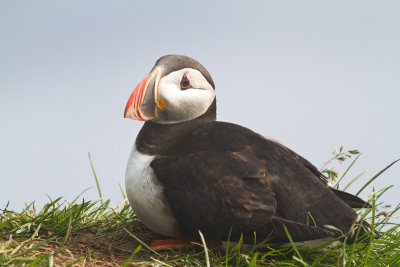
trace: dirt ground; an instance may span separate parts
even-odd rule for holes
[[[132,253],[140,244],[124,230],[120,230],[119,232],[105,235],[101,235],[90,232],[86,232],[78,235],[72,235],[65,244],[66,249],[61,252],[54,258],[54,262],[58,265],[62,266],[66,266],[81,257],[85,258],[73,264],[73,266],[120,266],[129,259]],[[142,250],[134,256],[133,261],[135,261],[128,266],[152,266],[149,263],[151,255],[147,249],[142,247]],[[149,244],[153,241],[157,240],[158,236],[145,229],[134,233],[136,236],[147,244]],[[39,250],[42,254],[48,254],[57,249],[63,238],[60,237],[56,242],[43,244]],[[36,251],[27,255],[28,257],[38,253],[38,251]]]

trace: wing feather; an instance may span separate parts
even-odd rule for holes
[[[332,225],[347,233],[358,216],[342,199],[359,202],[359,200],[337,192],[328,186],[322,174],[309,162],[285,146],[265,138],[241,126],[220,122],[213,122],[202,126],[181,139],[170,148],[157,155],[151,164],[158,179],[164,186],[164,193],[182,229],[183,235],[194,237],[200,229],[208,239],[226,240],[231,231],[231,240],[239,238],[242,233],[247,240],[252,240],[255,231],[258,240],[269,237],[280,242],[286,237],[283,228],[284,224],[291,234],[294,241],[299,241],[338,236],[338,233],[324,228],[324,225]],[[309,214],[315,219],[316,225],[307,225]]]
[[[281,218],[276,215],[277,205],[276,195],[271,189],[266,175],[265,166],[250,153],[246,152],[215,153],[215,152],[200,151],[183,156],[161,157],[156,158],[151,164],[160,182],[164,184],[164,192],[176,217],[182,228],[184,236],[197,236],[197,231],[201,230],[208,240],[227,240],[230,233],[231,240],[238,239],[242,233],[245,241],[252,242],[255,231],[258,241],[270,237],[272,241],[281,242],[287,242],[288,240],[283,229],[283,224],[287,227],[295,241],[309,240],[334,236],[335,234],[320,227],[315,227]]]

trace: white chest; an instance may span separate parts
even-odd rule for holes
[[[171,212],[169,205],[165,202],[166,200],[161,186],[157,180],[154,171],[150,166],[153,156],[142,154],[136,150],[136,146],[134,146],[128,161],[125,179],[126,190],[128,199],[136,215],[138,216],[139,220],[151,230],[162,235],[174,237],[178,236],[177,227],[177,223]]]

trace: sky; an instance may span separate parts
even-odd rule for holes
[[[345,184],[365,170],[369,171],[347,190],[354,193],[376,173],[395,160],[400,158],[400,17],[400,2],[396,1],[170,1],[113,1],[89,0],[85,1],[0,1],[0,210],[9,202],[12,209],[19,210],[35,199],[40,207],[50,199],[61,197],[70,201],[87,189],[83,194],[84,200],[97,200],[98,195],[88,156],[90,151],[104,198],[116,203],[123,199],[119,184],[123,187],[126,165],[133,143],[143,123],[122,118],[125,105],[133,89],[149,72],[158,58],[168,54],[183,54],[199,60],[210,72],[216,85],[218,119],[242,125],[287,146],[320,168],[335,148],[358,149],[363,154],[345,178]],[[382,198],[385,204],[398,204],[400,199],[400,164],[396,164],[373,183],[359,196],[366,198],[371,191],[394,185]],[[337,170],[344,172],[345,166],[338,166]]]

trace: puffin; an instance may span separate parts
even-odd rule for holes
[[[360,198],[329,186],[327,180],[317,168],[304,158],[285,146],[239,125],[216,120],[216,98],[214,82],[209,72],[195,59],[182,55],[166,55],[157,60],[149,75],[142,80],[129,97],[123,117],[145,122],[135,140],[127,165],[125,181],[127,197],[136,216],[150,230],[167,238],[152,243],[151,247],[156,250],[189,247],[190,241],[199,240],[199,231],[206,241],[216,245],[228,240],[253,244],[264,240],[276,244],[315,240],[335,239],[351,241],[357,235],[370,235],[370,225],[359,217],[354,208],[372,208]]]

